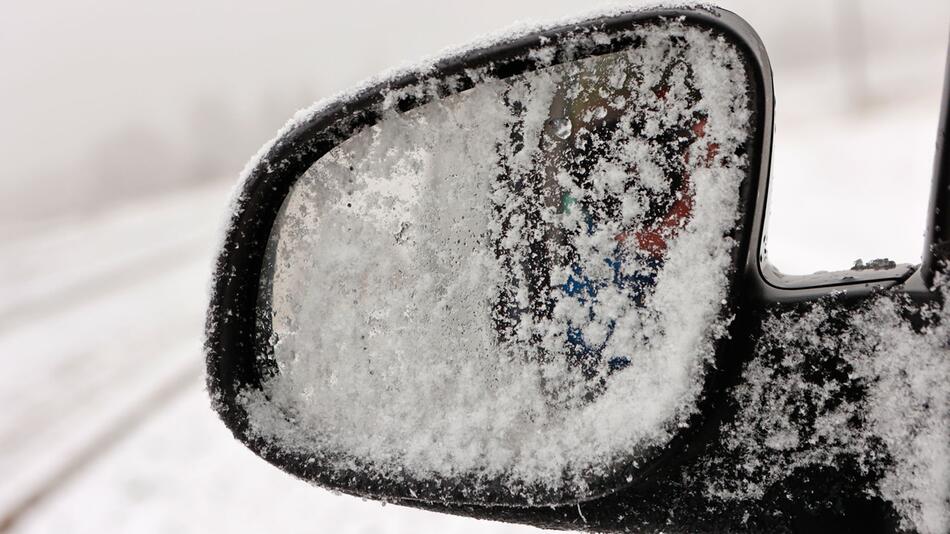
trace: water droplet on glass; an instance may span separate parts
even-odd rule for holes
[[[571,135],[572,129],[572,124],[569,118],[556,118],[551,121],[552,132],[555,136],[561,139],[567,139]]]

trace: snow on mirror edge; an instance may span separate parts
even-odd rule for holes
[[[354,135],[312,166],[293,187],[274,225],[263,279],[260,330],[267,339],[259,361],[273,370],[261,387],[241,393],[252,433],[340,472],[369,469],[384,480],[439,479],[463,475],[477,481],[501,481],[509,493],[526,498],[553,489],[584,496],[591,480],[607,475],[617,460],[633,460],[666,443],[695,410],[715,341],[724,335],[729,318],[722,316],[734,243],[729,236],[737,223],[739,188],[749,166],[743,150],[752,125],[743,64],[733,46],[708,31],[673,22],[634,29],[642,45],[622,52],[554,66],[502,81],[491,81],[403,114],[390,111],[377,125]],[[541,62],[554,56],[551,48],[534,52]]]

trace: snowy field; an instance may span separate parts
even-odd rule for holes
[[[121,203],[91,212],[20,224],[16,221],[0,224],[0,430],[0,532],[39,533],[280,532],[284,533],[539,532],[533,528],[467,519],[378,504],[309,487],[261,461],[233,439],[209,407],[203,387],[201,341],[211,260],[232,180],[218,180]],[[777,74],[778,115],[769,250],[779,268],[793,273],[848,267],[860,255],[915,261],[921,244],[939,87],[916,83],[916,75],[942,65],[943,46],[937,36],[915,56],[886,57],[868,64],[869,80],[881,88],[856,110],[828,97],[849,82],[815,69],[790,68]],[[451,37],[442,33],[428,41],[417,37],[402,51],[411,57],[435,43],[445,46],[476,34]],[[813,101],[821,117],[781,114],[783,100]],[[780,24],[773,22],[762,30],[766,43],[781,39]],[[501,27],[512,20],[497,15],[479,20],[484,28]],[[369,62],[365,69],[347,76],[361,78],[384,66]],[[756,17],[766,16],[753,2],[731,2],[749,8]],[[562,1],[553,14],[576,12]],[[531,10],[521,7],[516,18],[528,18]],[[862,203],[862,209],[846,209],[849,202]],[[837,246],[844,238],[852,248]]]

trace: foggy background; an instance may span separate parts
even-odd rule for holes
[[[209,409],[202,385],[201,332],[211,260],[228,193],[245,162],[297,110],[375,74],[521,21],[549,20],[616,3],[556,0],[452,2],[428,0],[349,2],[170,0],[159,3],[75,0],[7,3],[0,22],[0,403],[0,531],[23,532],[526,532],[532,529],[390,507],[316,490],[277,471],[235,442]],[[798,274],[847,268],[858,258],[919,262],[950,17],[947,0],[895,1],[722,1],[717,3],[738,13],[760,33],[772,60],[777,101],[768,254],[781,271]]]

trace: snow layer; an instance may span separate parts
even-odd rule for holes
[[[950,531],[950,371],[949,291],[943,280],[942,304],[921,305],[900,294],[882,294],[854,309],[833,297],[799,310],[776,313],[765,323],[755,359],[745,368],[742,385],[735,392],[735,401],[743,408],[734,424],[726,430],[725,448],[740,461],[739,477],[733,472],[709,484],[710,495],[731,500],[756,500],[771,486],[798,469],[813,466],[834,467],[844,462],[856,462],[860,472],[876,481],[876,493],[893,504],[902,517],[904,528],[935,534]]]
[[[738,190],[748,164],[740,154],[751,128],[743,67],[734,47],[708,32],[671,22],[633,30],[643,45],[624,52],[551,67],[512,79],[484,83],[471,90],[402,114],[392,111],[377,125],[357,134],[315,164],[297,183],[282,209],[270,242],[272,269],[262,282],[271,310],[261,326],[270,336],[260,361],[275,370],[262,388],[242,394],[253,432],[289,450],[308,454],[331,470],[368,469],[389,480],[425,480],[465,475],[486,481],[502,481],[511,493],[530,500],[536,491],[557,490],[585,496],[589,481],[609,474],[616,460],[637,460],[652,447],[664,445],[695,409],[715,340],[725,334],[723,307],[734,243],[728,236],[737,221]],[[543,46],[534,54],[541,59],[552,56]]]

